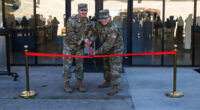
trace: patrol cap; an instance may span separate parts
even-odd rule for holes
[[[78,6],[78,10],[88,10],[87,5],[86,3],[79,3]]]
[[[99,18],[102,19],[110,17],[109,16],[109,10],[105,9],[104,10],[100,10],[99,13]]]

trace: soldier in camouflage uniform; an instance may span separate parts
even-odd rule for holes
[[[92,54],[96,55],[100,55],[105,54],[103,55],[116,54],[122,54],[123,52],[123,39],[120,33],[120,31],[118,27],[114,24],[112,23],[111,18],[109,14],[109,10],[100,10],[100,21],[96,23],[94,31],[95,31],[96,37],[98,37],[102,45]],[[111,90],[108,93],[108,95],[113,95],[117,93],[118,91],[118,87],[120,83],[122,70],[122,57],[118,56],[120,57],[107,57],[103,58],[104,66],[104,76],[105,82],[101,85],[97,86],[100,88],[104,88],[107,87],[112,86]],[[96,39],[95,37],[93,40]]]
[[[67,34],[66,38],[64,38],[63,50],[63,54],[68,55],[78,55],[83,56],[84,54],[84,48],[87,38],[91,32],[88,31],[90,31],[89,27],[91,26],[91,23],[87,17],[88,7],[87,9],[87,4],[81,3],[82,4],[78,4],[78,14],[74,16],[69,17],[67,22],[67,26],[66,33]],[[73,59],[74,58],[63,58],[64,62],[63,60],[64,73],[63,75],[65,82],[65,91],[69,93],[72,93],[72,89],[70,87],[70,79],[72,74],[70,70],[71,70]],[[84,78],[83,71],[83,58],[75,58],[75,64],[76,62],[75,70],[77,81],[77,88],[80,92],[84,92],[86,91],[82,84],[83,76]]]

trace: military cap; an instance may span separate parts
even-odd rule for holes
[[[99,13],[100,16],[98,17],[101,19],[110,17],[109,16],[109,10],[105,9],[104,10],[100,10]]]
[[[78,10],[88,10],[87,5],[86,3],[79,3],[78,6]]]

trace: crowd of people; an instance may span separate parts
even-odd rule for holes
[[[17,18],[13,15],[15,14],[6,14],[6,20],[7,28],[14,29],[34,29],[36,25],[38,41],[37,44],[39,44],[43,43],[44,40],[53,40],[53,37],[56,36],[57,36],[58,26],[60,23],[57,19],[56,17],[52,17],[50,14],[48,19],[47,19],[41,14],[37,14],[36,17],[36,23],[38,24],[35,24],[35,19],[33,15],[32,14],[30,18],[26,16],[24,16],[20,18],[19,17]]]

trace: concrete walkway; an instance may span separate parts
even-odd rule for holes
[[[170,98],[165,95],[168,91],[172,91],[173,89],[173,68],[164,67],[154,68],[146,67],[148,68],[126,68],[127,77],[128,79],[131,92],[131,94],[135,108],[135,110],[200,110],[200,85],[199,87],[200,81],[200,74],[193,70],[195,68],[177,68],[177,91],[185,92],[184,93],[184,97],[180,98]]]
[[[200,85],[200,74],[194,71],[193,68],[177,68],[177,91],[184,92],[185,97],[179,98],[168,98],[165,94],[173,89],[173,67],[126,67],[125,72],[122,76],[122,81],[120,87],[120,91],[118,95],[112,96],[107,96],[106,93],[111,88],[101,89],[97,88],[97,85],[103,82],[103,73],[85,73],[85,77],[84,84],[88,91],[85,93],[81,93],[76,90],[76,82],[73,74],[72,87],[75,93],[71,94],[65,93],[63,89],[62,71],[62,67],[56,67],[52,66],[44,67],[30,67],[30,86],[31,90],[35,90],[38,94],[35,99],[23,99],[19,97],[21,91],[25,90],[25,68],[21,66],[16,67],[12,67],[12,71],[18,73],[20,76],[18,81],[14,82],[12,78],[8,76],[0,76],[0,110],[16,110],[14,109],[23,110],[88,110],[200,110]]]
[[[16,106],[20,110],[78,110],[133,110],[134,108],[131,95],[129,91],[129,87],[127,79],[125,74],[122,75],[122,79],[120,87],[120,93],[114,96],[109,96],[106,94],[110,88],[101,89],[97,88],[98,85],[104,82],[103,73],[85,73],[84,77],[84,83],[83,81],[84,87],[88,90],[84,94],[76,90],[76,81],[74,73],[72,79],[71,86],[73,90],[73,93],[65,93],[64,88],[64,82],[62,76],[62,67],[57,67],[49,66],[47,67],[29,67],[30,75],[30,89],[35,91],[38,93],[35,99],[30,99],[26,100],[19,97],[19,94],[24,90],[26,86],[25,73],[25,67],[13,67],[12,70],[19,74],[18,81],[14,82],[11,77],[5,76],[0,76],[0,94],[2,94],[0,97],[0,110],[15,110]]]

